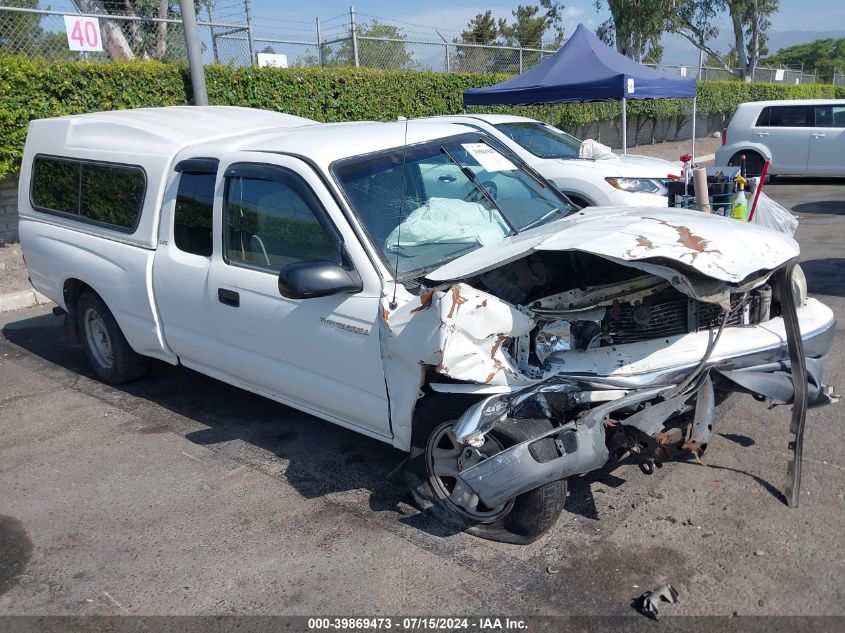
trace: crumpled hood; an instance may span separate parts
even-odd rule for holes
[[[756,274],[770,272],[800,254],[797,242],[786,235],[750,224],[710,214],[687,210],[640,207],[593,207],[484,247],[460,257],[432,271],[426,277],[435,282],[460,279],[482,273],[520,258],[534,251],[579,251],[594,254],[668,279],[677,287],[687,293],[708,300],[704,295],[724,291],[725,282],[738,286]],[[678,279],[677,270],[685,273],[691,270],[719,283],[690,292],[690,279]]]

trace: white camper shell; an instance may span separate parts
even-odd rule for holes
[[[175,106],[73,115],[33,121],[30,125],[19,183],[20,213],[22,217],[36,217],[60,225],[107,235],[112,239],[149,248],[154,248],[158,240],[159,203],[163,197],[173,162],[180,150],[198,143],[212,141],[224,142],[255,132],[314,124],[312,120],[287,114],[247,108],[220,106]],[[136,166],[143,170],[146,187],[143,207],[137,227],[130,233],[91,226],[83,227],[76,221],[69,222],[61,214],[40,212],[33,207],[29,194],[32,160],[37,155],[69,157],[98,162]]]

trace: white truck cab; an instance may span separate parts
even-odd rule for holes
[[[435,122],[321,124],[288,115],[240,108],[179,107],[86,114],[31,122],[19,188],[20,238],[33,285],[64,309],[68,341],[80,344],[97,377],[114,384],[140,377],[146,356],[177,363],[409,451],[404,473],[419,506],[482,537],[527,544],[549,530],[562,510],[567,478],[591,472],[611,459],[635,457],[645,470],[678,454],[701,454],[707,445],[717,403],[736,390],[795,405],[796,430],[809,403],[826,402],[821,369],[836,330],[832,310],[807,295],[792,237],[712,215],[651,207],[579,209],[515,155],[472,126]]]

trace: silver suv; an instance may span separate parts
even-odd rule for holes
[[[739,104],[722,133],[722,146],[716,153],[716,165],[739,165],[742,155],[746,156],[747,171],[751,175],[759,175],[765,160],[770,160],[768,174],[773,175],[798,175],[841,176],[845,174],[845,100],[791,100],[751,102]]]

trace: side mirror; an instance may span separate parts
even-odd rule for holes
[[[279,271],[278,288],[282,296],[293,299],[301,299],[321,297],[343,293],[353,293],[360,292],[363,288],[360,278],[354,271],[349,271],[335,264],[324,261],[303,261],[286,265]]]

